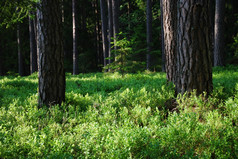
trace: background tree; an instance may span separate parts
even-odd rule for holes
[[[3,70],[2,57],[2,50],[1,45],[0,46],[0,76],[4,75],[3,74]],[[1,44],[1,38],[0,39],[0,44]],[[0,36],[1,37],[1,34]]]
[[[160,15],[161,22],[161,51],[162,61],[161,66],[162,64],[161,68],[162,66],[162,72],[166,72],[165,65],[166,61],[164,47],[165,49],[164,44],[164,36],[163,21],[163,0],[160,0],[160,6],[161,16]]]
[[[78,23],[77,10],[77,6],[76,4],[77,0],[72,0],[72,11],[73,27],[73,74],[75,75],[79,74],[79,59],[78,42],[79,37],[78,32]]]
[[[102,39],[103,51],[104,67],[107,65],[107,61],[106,59],[108,56],[108,43],[107,34],[108,36],[107,31],[107,23],[108,25],[106,14],[106,9],[107,7],[106,0],[100,0],[100,9],[101,19],[102,35]]]
[[[224,24],[225,6],[225,0],[216,0],[215,23],[214,38],[215,42],[214,49],[214,66],[223,66],[224,64]]]
[[[166,62],[166,69],[167,77],[168,81],[175,83],[176,79],[176,65],[177,45],[177,0],[167,0],[162,2],[164,3],[162,4],[163,8],[163,25],[164,43],[164,47]]]
[[[147,49],[146,62],[147,64],[146,69],[149,70],[150,70],[151,57],[152,45],[152,7],[151,0],[147,0],[146,14],[147,20],[146,25],[147,23],[146,27],[147,25]]]
[[[112,0],[112,13],[113,17],[112,15],[113,19],[113,30],[114,46],[114,50],[117,50],[117,46],[116,44],[119,32],[119,0]]]
[[[64,61],[63,50],[61,18],[62,18],[61,13],[61,0],[50,0],[52,1],[44,0],[40,0],[39,7],[37,10],[37,34],[38,38],[37,49],[39,56],[39,107],[42,107],[44,105],[51,106],[49,105],[61,104],[65,99],[65,82]]]
[[[21,40],[20,31],[20,27],[18,23],[17,28],[17,38],[18,52],[18,72],[20,76],[24,76],[24,68],[23,59],[23,55],[21,49]]]
[[[24,62],[24,75],[30,75],[30,46],[28,14],[33,9],[34,12],[34,0],[2,0],[0,3],[0,21],[1,41],[0,43],[2,52],[1,53],[3,75],[9,74],[14,75],[18,70],[17,37],[17,24],[21,24],[21,50],[24,55],[23,64]],[[119,13],[119,22],[120,30],[130,43],[127,47],[130,47],[131,51],[127,54],[125,66],[128,66],[126,72],[133,72],[144,71],[146,67],[147,40],[146,39],[146,1],[138,0],[120,0]],[[95,12],[97,9],[96,4],[96,0],[78,0],[76,5],[79,10],[77,18],[80,24],[77,25],[80,37],[78,41],[79,59],[79,72],[95,72],[101,70],[102,68],[98,60],[99,58],[103,59],[103,35],[108,36],[98,29],[101,35],[100,39],[96,33],[97,22],[100,12]],[[237,39],[238,26],[237,19],[238,9],[238,0],[229,0],[225,2],[225,11],[224,24],[226,29],[224,29],[224,49],[226,52],[224,58],[226,64],[238,64],[238,46]],[[160,19],[161,19],[160,0],[152,0],[152,16],[154,20],[152,22],[152,33],[153,37],[152,41],[153,51],[151,51],[151,70],[156,71],[160,71],[163,63],[162,57],[163,53],[161,44],[163,40],[161,36],[162,27]],[[63,29],[64,49],[64,54],[65,70],[68,72],[73,72],[73,56],[72,7],[72,0],[63,0],[63,7],[64,17]],[[210,0],[213,7],[210,12],[215,15],[215,0]],[[107,13],[107,6],[106,4],[104,10],[106,15],[104,19],[108,20]],[[99,21],[99,26],[103,25],[103,22]],[[95,44],[100,40],[99,47]],[[122,37],[118,39],[120,40],[126,41]],[[211,20],[214,21],[214,19],[211,15]],[[110,49],[107,45],[106,50]],[[211,33],[210,36],[215,37]],[[109,24],[106,21],[106,26]]]
[[[94,45],[95,49],[94,50],[96,54],[96,58],[95,62],[96,60],[95,67],[99,68],[97,70],[97,71],[101,71],[101,67],[103,64],[103,60],[101,40],[102,39],[101,35],[100,16],[99,1],[98,0],[94,0],[90,2],[92,3],[92,8],[94,12],[94,15],[93,13],[95,23],[93,24],[95,25],[94,30]]]
[[[29,34],[30,40],[29,38],[30,42],[30,72],[31,74],[37,71],[38,71],[37,60],[37,53],[36,38],[35,31],[36,33],[35,27],[35,23],[33,17],[30,17],[35,15],[30,15],[29,18]]]
[[[109,40],[108,45],[108,55],[109,61],[108,59],[108,64],[111,64],[112,60],[112,46],[111,42],[112,44],[113,32],[113,20],[112,5],[112,0],[107,0],[108,8],[108,42]]]
[[[211,47],[211,43],[209,35],[210,18],[209,15],[209,6],[210,0],[203,1],[189,0],[179,0],[178,13],[178,42],[177,70],[176,89],[177,93],[185,93],[186,91],[190,92],[196,89],[198,94],[200,94],[204,91],[208,93],[208,94],[212,92],[212,65],[210,47]]]

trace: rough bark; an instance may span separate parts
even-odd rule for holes
[[[150,70],[151,61],[151,57],[152,43],[152,7],[151,0],[147,0],[146,14],[147,18],[146,27],[147,25],[147,50],[146,61],[147,65],[146,69],[149,70]]]
[[[176,77],[176,66],[177,46],[177,0],[165,0],[167,1],[163,1],[163,18],[164,42],[164,49],[165,53],[166,63],[165,68],[166,66],[167,79],[170,83],[171,82],[175,83]]]
[[[18,51],[18,72],[20,76],[23,76],[24,74],[24,69],[23,66],[24,68],[23,63],[23,55],[21,51],[21,42],[20,31],[20,27],[18,23],[17,28],[17,37]]]
[[[112,61],[112,47],[111,42],[114,42],[112,41],[113,35],[113,21],[112,6],[112,0],[107,0],[108,4],[108,59],[109,57],[108,63],[109,65]]]
[[[31,74],[38,71],[37,60],[37,50],[36,41],[35,28],[34,19],[32,19],[29,15],[29,28],[30,44],[30,70]]]
[[[216,0],[215,23],[215,29],[214,38],[215,42],[214,47],[214,66],[223,66],[224,64],[224,24],[225,6],[225,0]]]
[[[216,2],[215,1],[217,0],[210,0],[210,7],[209,5],[210,11],[209,10],[210,14],[210,22],[211,22],[210,26],[210,30],[209,33],[210,31],[211,46],[211,55],[212,63],[213,63],[212,65],[214,66],[214,42],[215,42],[214,38],[214,34],[215,20],[215,6]]]
[[[181,93],[190,92],[195,89],[199,95],[204,92],[205,90],[208,94],[212,92],[212,63],[210,54],[211,54],[210,48],[211,44],[209,33],[210,20],[209,13],[209,6],[210,0],[199,0],[201,1],[193,0],[179,0],[178,13],[178,41],[177,72],[176,89],[177,93]]]
[[[163,0],[160,0],[160,6],[161,14],[160,19],[161,17],[161,47],[162,61],[162,65],[161,63],[162,67],[161,65],[162,69],[162,72],[166,72],[166,68],[165,67],[166,61],[164,47],[165,49],[164,44],[164,33],[163,24],[164,26],[163,21]]]
[[[39,87],[38,91],[39,95],[39,100],[38,102],[40,108],[44,105],[51,106],[51,105],[60,104],[65,100],[65,83],[64,60],[63,48],[62,35],[62,31],[61,0],[40,0],[39,4],[39,8],[37,10],[37,50],[39,57]]]
[[[112,0],[112,6],[113,22],[113,29],[114,45],[114,50],[117,50],[117,47],[116,42],[118,38],[119,30],[119,0]]]
[[[78,43],[78,27],[77,23],[78,22],[77,11],[77,6],[76,4],[77,0],[72,0],[72,13],[73,25],[72,23],[73,27],[73,75],[75,75],[79,74],[79,58]]]
[[[106,10],[107,6],[106,4],[106,0],[100,0],[100,7],[101,19],[102,35],[103,52],[104,62],[103,60],[104,64],[104,68],[107,64],[107,62],[106,58],[108,57],[108,40],[107,35],[108,37],[107,31],[107,27],[108,23],[106,15]]]

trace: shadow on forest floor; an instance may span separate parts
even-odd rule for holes
[[[153,73],[148,75],[146,74],[131,74],[124,78],[121,78],[118,74],[115,78],[113,74],[108,74],[98,73],[94,74],[92,73],[90,74],[82,74],[75,76],[67,75],[66,86],[66,93],[80,94],[84,97],[87,93],[89,96],[93,96],[96,94],[102,94],[107,96],[112,95],[113,92],[120,90],[122,91],[126,89],[133,89],[134,91],[138,91],[144,88],[148,91],[151,91],[152,89],[156,89],[160,90],[166,83],[166,78],[165,73]],[[0,106],[7,107],[11,103],[18,100],[22,102],[31,96],[37,94],[37,88],[38,84],[36,75],[25,77],[0,77]],[[234,68],[230,69],[219,68],[215,68],[213,75],[214,92],[216,93],[218,98],[222,99],[226,99],[233,96],[238,90],[238,69]]]

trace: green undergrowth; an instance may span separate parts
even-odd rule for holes
[[[37,109],[37,84],[38,86],[37,73],[27,77],[16,77],[10,76],[4,77],[0,77],[0,158],[104,158],[191,158],[236,158],[238,154],[238,67],[229,66],[224,68],[215,68],[213,74],[214,92],[206,99],[203,95],[195,97],[195,93],[188,95],[174,97],[174,88],[172,84],[166,85],[166,77],[164,73],[152,73],[148,72],[137,74],[126,74],[123,79],[120,74],[95,73],[93,74],[82,74],[75,76],[67,74],[66,101],[60,106]]]

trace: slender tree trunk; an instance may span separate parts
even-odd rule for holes
[[[108,63],[110,64],[112,61],[112,50],[111,46],[112,47],[111,43],[114,41],[112,41],[113,35],[113,22],[112,7],[112,0],[107,0],[108,2],[108,42],[109,40],[108,49],[108,56],[109,58]]]
[[[3,76],[3,62],[2,57],[3,59],[2,54],[2,49],[1,44],[2,46],[1,39],[0,37],[0,76]]]
[[[100,0],[100,8],[101,18],[102,34],[102,38],[103,50],[104,68],[107,64],[107,60],[106,59],[108,56],[108,48],[109,48],[108,44],[108,40],[107,35],[108,37],[107,31],[107,27],[108,23],[106,15],[106,9],[107,7],[106,0]]]
[[[179,0],[178,13],[178,43],[177,70],[176,89],[177,93],[185,93],[186,91],[190,92],[196,89],[198,95],[204,91],[208,94],[212,92],[212,63],[210,53],[211,41],[209,35],[210,18],[209,11],[209,6],[210,0],[199,1],[195,0]]]
[[[97,63],[96,67],[97,66],[98,69],[98,65],[101,63],[100,52],[100,42],[99,44],[100,40],[100,32],[99,25],[99,21],[98,14],[99,16],[98,7],[98,1],[96,0],[94,1],[95,5],[95,14],[96,20],[95,27],[96,41],[95,40],[96,45],[97,59],[96,58]]]
[[[24,69],[23,66],[24,68],[23,61],[23,55],[21,51],[21,43],[20,30],[19,23],[17,26],[17,36],[18,50],[18,72],[20,76],[23,76],[24,74]]]
[[[96,60],[95,58],[96,62],[96,68],[100,68],[98,67],[100,63],[101,65],[101,49],[100,45],[101,47],[100,42],[100,28],[99,17],[98,2],[97,0],[93,0],[92,2],[92,6],[94,13],[95,19],[95,23],[94,34],[95,38],[94,42],[96,54]]]
[[[225,0],[216,0],[215,23],[215,35],[214,40],[215,38],[214,55],[214,66],[223,66],[224,64],[224,24],[225,6]]]
[[[39,95],[39,107],[42,107],[44,105],[51,106],[49,105],[61,104],[65,99],[65,81],[64,62],[64,58],[62,36],[62,27],[61,4],[61,0],[40,0],[39,5],[37,12],[37,50],[39,57],[39,87],[38,91]]]
[[[118,38],[119,30],[119,0],[112,0],[112,6],[113,22],[113,27],[114,43],[114,50],[117,50],[117,46],[116,43]]]
[[[146,25],[147,27],[147,51],[146,60],[147,65],[146,69],[149,70],[150,70],[151,62],[151,58],[152,42],[152,7],[151,0],[147,0],[147,8],[146,6],[147,10],[146,8],[147,21]]]
[[[161,66],[162,68],[162,72],[166,72],[166,70],[165,66],[166,62],[165,52],[164,49],[165,51],[164,40],[164,30],[163,25],[164,27],[163,20],[163,0],[160,0],[160,4],[161,16],[161,47],[162,61],[162,66]]]
[[[32,19],[29,15],[29,27],[30,43],[30,70],[31,74],[38,71],[37,60],[37,52],[36,39],[35,30],[34,19]]]
[[[37,56],[36,54],[37,58],[37,70],[39,73],[39,52],[37,51],[38,37],[38,29],[37,31],[38,25],[37,27],[38,23],[38,22],[37,18],[38,20],[37,16],[37,12],[35,12],[35,16],[36,16],[34,20],[35,35],[36,46],[36,50]]]
[[[62,23],[64,23],[65,19],[64,15],[65,17],[64,12],[64,0],[62,0],[61,5],[62,3],[61,7],[62,19]]]
[[[128,33],[128,39],[130,39],[131,33],[131,20],[130,16],[131,10],[131,1],[128,1],[127,4],[127,9],[128,23],[128,27],[127,25],[128,29],[127,27]]]
[[[177,0],[165,0],[167,1],[163,1],[163,18],[164,42],[164,47],[166,62],[166,66],[167,80],[171,82],[175,83],[176,77],[176,65],[177,45]]]
[[[79,74],[79,58],[78,43],[78,27],[77,18],[78,20],[77,15],[77,8],[76,1],[78,0],[72,0],[72,10],[73,26],[73,74],[75,75]]]

